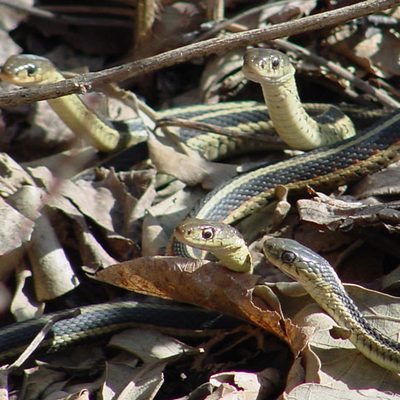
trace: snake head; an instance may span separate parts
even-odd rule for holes
[[[55,82],[54,73],[58,74],[54,65],[46,58],[34,55],[24,54],[10,56],[2,67],[0,73],[0,79],[19,86],[26,86],[35,85],[41,83]]]
[[[280,238],[268,237],[263,244],[264,253],[268,261],[276,266],[287,275],[293,278],[302,284],[306,284],[308,281],[323,277],[327,281],[337,280],[336,275],[328,262],[318,254],[294,240],[285,238]]]
[[[195,247],[212,252],[214,248],[220,250],[225,247],[240,247],[244,242],[242,237],[236,229],[228,225],[214,221],[210,221],[192,218],[186,220],[177,227],[176,228],[174,234],[178,240]]]
[[[214,255],[226,268],[236,272],[252,272],[253,266],[252,258],[244,239],[236,229],[226,224],[214,221],[210,221],[192,218],[186,220],[175,229],[174,236],[177,240],[196,248],[207,251]]]
[[[276,50],[270,49],[253,48],[246,51],[243,64],[242,71],[246,78],[255,82],[265,84],[276,85],[294,77],[295,70],[287,56],[281,52]]]

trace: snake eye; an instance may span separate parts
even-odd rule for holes
[[[205,240],[209,240],[213,238],[215,233],[214,229],[212,228],[206,228],[202,230],[202,238]]]
[[[295,253],[294,253],[290,251],[284,251],[281,256],[281,260],[285,263],[287,263],[289,264],[295,261],[296,257]]]
[[[32,64],[28,64],[25,69],[26,72],[28,76],[31,76],[35,74],[37,70],[37,69],[36,65]]]
[[[271,65],[273,69],[277,69],[280,65],[280,61],[279,57],[276,57],[276,56],[271,59]]]

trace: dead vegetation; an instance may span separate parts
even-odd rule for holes
[[[17,52],[39,54],[51,59],[60,69],[73,74],[65,82],[17,90],[0,81],[0,216],[0,260],[2,325],[48,312],[115,300],[127,294],[99,280],[139,293],[189,303],[238,317],[252,324],[205,338],[187,340],[152,329],[136,329],[111,338],[111,346],[83,346],[49,357],[32,355],[22,367],[4,370],[3,398],[46,399],[273,399],[283,394],[291,398],[393,398],[400,390],[400,377],[369,362],[346,341],[332,338],[333,321],[307,296],[297,297],[286,277],[264,261],[259,242],[265,232],[292,237],[323,255],[334,265],[347,287],[364,314],[385,334],[397,340],[400,325],[399,278],[399,168],[396,164],[351,186],[338,188],[332,193],[305,192],[298,202],[285,194],[277,195],[279,202],[238,224],[258,262],[254,276],[228,272],[217,264],[163,256],[173,230],[205,192],[233,176],[239,171],[282,156],[279,152],[232,157],[226,162],[207,162],[201,155],[154,130],[148,141],[118,154],[100,154],[68,130],[45,102],[32,102],[78,92],[93,109],[110,119],[123,121],[140,115],[147,127],[151,112],[143,112],[142,100],[158,111],[174,107],[242,100],[262,100],[260,88],[243,80],[240,72],[243,50],[248,45],[272,46],[288,53],[295,64],[301,97],[304,102],[347,103],[371,109],[394,109],[399,107],[400,46],[398,1],[293,0],[289,1],[175,1],[35,2],[0,1],[1,62]],[[97,281],[87,276],[97,270]]]

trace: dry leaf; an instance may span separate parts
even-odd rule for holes
[[[296,19],[304,15],[308,15],[315,9],[316,5],[316,0],[294,0],[287,4],[283,3],[280,10],[273,15],[269,16],[269,21],[273,24],[281,23],[288,21],[292,19]]]
[[[0,220],[2,221],[0,231],[0,255],[2,256],[13,251],[14,250],[19,248],[22,244],[26,243],[30,240],[34,225],[34,223],[31,219],[26,217],[10,205],[5,202],[1,197],[0,200]]]
[[[289,344],[293,353],[296,357],[305,345],[306,337],[296,326],[282,319],[277,312],[269,310],[259,298],[253,296],[253,289],[258,280],[258,276],[231,272],[217,264],[207,262],[203,260],[193,260],[177,257],[143,257],[125,263],[117,264],[97,273],[96,279],[137,292],[141,293],[193,304],[247,320],[267,331],[272,333]]]
[[[205,188],[210,189],[220,184],[224,181],[236,175],[236,166],[226,164],[210,162],[199,156],[197,152],[187,149],[189,155],[179,153],[170,147],[164,145],[151,135],[148,142],[150,156],[158,172],[167,174],[173,176],[183,182],[190,186],[200,184]]]
[[[309,383],[300,385],[297,387],[287,395],[284,396],[285,400],[318,400],[322,399],[327,400],[339,400],[337,399],[346,400],[398,400],[398,395],[394,393],[386,393],[373,389],[368,388],[363,390],[355,389],[350,388],[346,390],[335,388],[328,385],[312,384]]]
[[[391,165],[386,169],[376,173],[367,176],[359,182],[355,184],[352,190],[352,194],[360,198],[366,198],[372,196],[380,196],[396,195],[400,194],[400,163],[396,163]]]
[[[317,196],[310,200],[300,200],[297,202],[301,220],[313,223],[326,228],[332,231],[340,230],[346,232],[358,227],[372,226],[377,227],[384,227],[390,232],[400,232],[400,202],[386,203],[387,204],[370,205],[359,202],[352,202],[333,199],[321,193],[317,193]]]
[[[320,370],[315,369],[314,363],[304,363],[307,380],[330,385],[335,388],[340,388],[346,394],[349,387],[355,389],[366,389],[373,387],[385,392],[391,392],[398,393],[400,389],[400,381],[395,373],[384,369],[365,358],[362,354],[358,352],[350,341],[341,339],[333,339],[331,329],[337,325],[328,315],[324,313],[316,303],[307,296],[302,299],[296,298],[291,299],[281,296],[282,306],[286,317],[291,317],[292,321],[300,326],[307,326],[314,329],[314,333],[311,338],[310,343],[312,351],[320,359],[321,365]],[[370,323],[381,332],[392,339],[397,340],[400,327],[400,302],[398,298],[390,296],[354,285],[345,285],[346,289]],[[303,353],[302,357],[312,357],[312,355]],[[292,389],[287,387],[286,391]]]
[[[106,368],[106,377],[102,392],[102,399],[107,400],[129,400],[133,399],[138,400],[150,400],[154,398],[164,381],[163,372],[165,365],[164,361],[159,363],[154,363],[137,368],[133,368],[123,365],[107,363]]]
[[[168,361],[173,360],[182,355],[199,353],[199,350],[193,347],[189,346],[178,340],[155,330],[143,329],[138,328],[136,329],[125,330],[118,334],[114,335],[108,345],[114,347],[124,350],[135,355],[145,363],[153,363],[161,360]]]
[[[224,372],[212,375],[209,383],[218,388],[222,385],[229,388],[230,393],[226,396],[220,398],[222,399],[234,399],[255,400],[267,397],[267,395],[272,395],[271,390],[268,394],[263,386],[263,370],[259,373],[252,373],[235,371],[233,372]],[[275,373],[275,384],[278,384],[279,380],[277,371],[273,370]],[[271,377],[271,370],[268,370],[268,373]],[[210,398],[212,398],[211,394]]]

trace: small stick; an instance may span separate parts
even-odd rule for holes
[[[0,107],[9,107],[41,100],[58,97],[70,94],[86,92],[92,90],[97,86],[112,82],[118,82],[142,74],[148,74],[160,69],[188,61],[192,59],[235,49],[258,43],[262,41],[271,40],[339,24],[366,15],[378,12],[400,3],[400,0],[367,0],[353,5],[287,22],[260,29],[256,29],[238,33],[225,37],[214,38],[198,43],[192,44],[141,60],[132,62],[97,72],[79,75],[80,76],[55,83],[27,89],[22,89],[10,92],[0,93]]]

